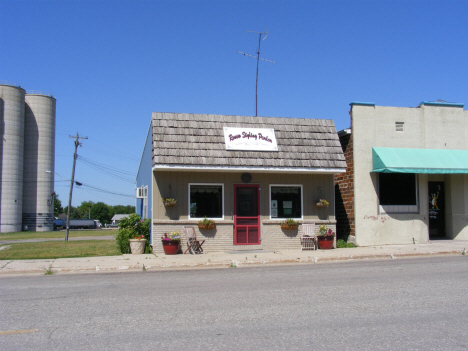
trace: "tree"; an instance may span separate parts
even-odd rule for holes
[[[135,206],[127,205],[126,206],[122,205],[116,205],[112,207],[114,212],[114,214],[131,214],[135,213]]]
[[[63,214],[63,209],[61,201],[58,197],[60,195],[56,194],[55,193],[54,202],[54,217],[58,217],[62,212]]]
[[[70,213],[70,219],[81,219],[81,215],[79,210],[75,207],[71,206]],[[68,207],[67,205],[64,209],[64,213],[67,214],[68,212]]]
[[[98,202],[94,204],[93,204],[91,208],[91,215],[92,219],[94,219],[98,220],[103,224],[110,223],[111,221],[112,216],[110,206],[102,202]]]
[[[92,201],[83,201],[79,207],[78,208],[78,209],[80,213],[80,218],[83,219],[96,219],[90,216],[90,211],[92,207],[95,203]]]

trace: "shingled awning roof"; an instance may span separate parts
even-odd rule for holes
[[[233,170],[266,171],[294,171],[328,173],[344,172],[347,167],[333,120],[317,119],[254,117],[154,112],[152,116],[153,140],[153,169]],[[271,128],[275,130],[278,147],[278,152],[266,151],[238,151],[226,150],[223,131],[223,127],[262,128]]]

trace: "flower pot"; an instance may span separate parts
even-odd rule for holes
[[[205,224],[198,224],[199,229],[206,230],[210,230],[215,228],[215,224],[203,225]]]
[[[133,254],[144,254],[146,245],[146,239],[129,239],[129,243],[131,252]]]
[[[319,207],[325,207],[325,204],[318,202],[320,203],[316,203],[316,206]]]
[[[175,202],[164,202],[165,207],[172,207],[176,206],[177,202],[173,201]]]
[[[167,255],[175,255],[178,253],[180,245],[180,240],[162,240],[163,250],[164,248],[164,253]]]
[[[294,224],[292,225],[281,223],[281,229],[286,230],[293,230],[297,229],[298,225],[299,224]]]
[[[318,244],[319,248],[323,250],[332,249],[333,247],[334,240],[334,236],[332,235],[330,236],[318,236]]]

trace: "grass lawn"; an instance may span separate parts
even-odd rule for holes
[[[115,240],[88,240],[84,241],[69,241],[29,243],[8,244],[2,246],[7,248],[0,250],[0,260],[36,259],[49,259],[62,258],[79,257],[102,256],[112,256],[121,255]]]
[[[0,234],[0,240],[19,240],[28,239],[51,238],[65,238],[65,229],[60,231],[42,232],[21,232]],[[116,235],[119,229],[108,229],[104,230],[69,230],[69,238],[77,237],[96,236],[101,236]]]

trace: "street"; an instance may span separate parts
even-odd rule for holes
[[[0,276],[0,350],[343,350],[468,350],[468,256],[456,256],[385,260],[372,260],[318,264],[181,271],[112,273],[108,274],[80,274],[41,276]]]

